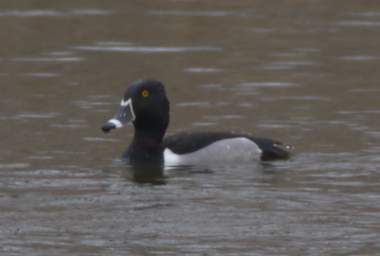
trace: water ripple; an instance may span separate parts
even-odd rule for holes
[[[277,88],[292,87],[297,86],[297,84],[289,82],[245,82],[238,85],[239,88]]]
[[[126,46],[100,45],[93,46],[78,46],[72,47],[73,49],[86,51],[109,52],[115,52],[138,53],[148,54],[159,53],[172,53],[195,52],[215,52],[222,51],[222,48],[218,47],[206,46],[188,46],[190,47],[184,46],[175,47],[165,46],[132,46],[124,45]]]
[[[190,101],[192,102],[181,102],[176,104],[176,106],[181,107],[206,107],[210,106],[210,102],[194,101]]]
[[[371,11],[369,12],[357,12],[350,14],[353,16],[369,17],[380,17],[380,12]]]
[[[58,77],[62,75],[57,73],[40,72],[35,72],[31,73],[23,73],[20,75],[28,77],[43,78],[49,78]]]
[[[338,26],[349,27],[368,27],[366,28],[379,27],[380,25],[380,21],[374,21],[356,20],[348,20],[344,21],[341,21],[337,23]]]
[[[300,101],[308,101],[306,102],[315,101],[332,101],[332,99],[327,97],[316,96],[310,95],[307,95],[303,96],[283,96],[273,97],[274,100],[283,100]]]
[[[220,120],[228,120],[241,119],[245,119],[246,117],[242,115],[236,114],[230,114],[226,115],[206,115],[201,117],[207,120],[215,121]]]
[[[232,85],[224,84],[206,84],[200,85],[201,88],[213,90],[228,91],[233,91],[238,93],[253,94],[257,94],[259,90],[259,89],[263,89],[268,88],[266,89],[289,88],[301,86],[297,84],[292,82],[272,81],[265,81],[263,82],[244,82],[237,84]]]
[[[152,10],[147,12],[150,15],[174,16],[187,17],[219,17],[234,16],[243,17],[248,16],[253,14],[248,12],[228,11],[215,11],[217,10],[211,11],[193,11],[173,10]]]
[[[28,163],[2,163],[4,164],[0,164],[0,169],[21,169],[26,168],[30,166]]]
[[[360,88],[358,89],[354,88],[356,89],[351,89],[350,92],[353,93],[380,93],[380,89],[368,88]]]
[[[360,62],[367,61],[378,60],[379,58],[374,56],[362,55],[357,55],[353,56],[344,56],[339,59],[346,61],[351,61]]]
[[[80,129],[88,127],[88,125],[84,124],[68,123],[61,124],[53,123],[55,124],[51,124],[50,127],[54,128],[71,129]]]
[[[214,68],[197,67],[193,67],[191,68],[187,68],[184,70],[185,72],[194,73],[218,73],[222,71],[222,69]]]
[[[81,57],[56,57],[50,56],[52,57],[21,57],[13,58],[12,61],[17,62],[78,62],[83,61],[83,58]]]
[[[54,118],[62,114],[58,112],[48,112],[44,113],[30,112],[22,112],[24,113],[20,113],[14,116],[13,119],[49,119]]]
[[[72,104],[79,108],[89,110],[87,109],[92,109],[96,108],[98,112],[99,111],[106,111],[100,107],[114,105],[114,102],[104,101],[107,97],[99,98],[95,96],[89,96],[88,99],[84,100],[80,100],[72,102]]]
[[[75,9],[73,10],[64,11],[52,10],[18,10],[0,11],[0,17],[25,17],[23,18],[30,17],[60,17],[81,16],[101,16],[108,15],[112,14],[112,12],[107,10],[93,9]]]
[[[264,66],[263,69],[270,70],[280,70],[293,69],[299,67],[309,66],[313,66],[317,64],[316,62],[312,61],[278,61],[270,63],[269,64]]]
[[[94,137],[84,137],[83,139],[84,141],[93,142],[117,142],[120,140],[110,138]]]
[[[342,110],[337,112],[338,114],[347,115],[355,114],[359,115],[366,114],[371,114],[378,115],[380,114],[380,110],[374,109],[372,110]]]

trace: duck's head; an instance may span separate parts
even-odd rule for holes
[[[164,133],[169,123],[169,102],[167,98],[164,86],[161,82],[154,80],[138,80],[129,85],[121,101],[119,109],[114,117],[107,121],[102,127],[103,132],[108,132],[116,128],[120,128],[127,123],[132,122],[136,131],[148,133]]]

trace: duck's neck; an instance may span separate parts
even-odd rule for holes
[[[165,133],[165,131],[160,132],[154,131],[147,131],[135,130],[134,138],[132,143],[135,143],[143,147],[149,148],[154,147],[160,146],[162,143],[163,137]]]
[[[135,163],[140,162],[162,162],[163,147],[162,142],[165,131],[160,132],[154,131],[135,130],[134,137],[131,144],[128,149],[127,154],[130,161]]]

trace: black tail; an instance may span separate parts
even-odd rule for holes
[[[287,159],[289,158],[294,148],[293,146],[282,143],[278,141],[270,140],[272,139],[250,137],[250,139],[256,143],[262,151],[262,153],[261,160],[266,161],[274,160]]]

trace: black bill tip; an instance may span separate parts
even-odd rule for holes
[[[111,130],[116,128],[116,125],[112,123],[108,122],[104,124],[101,128],[104,133],[107,133],[111,131]]]

